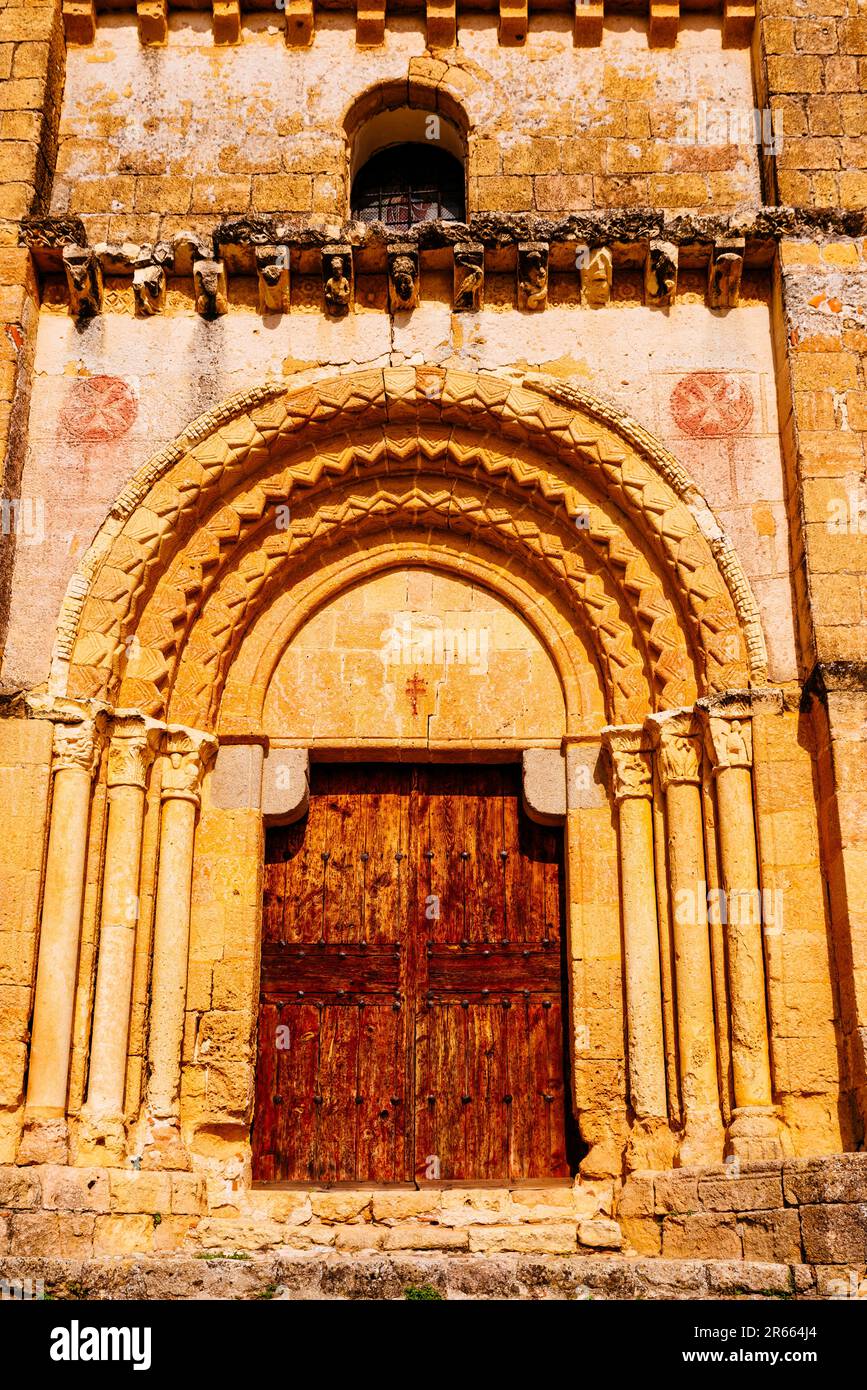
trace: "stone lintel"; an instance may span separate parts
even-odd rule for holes
[[[566,758],[559,749],[536,748],[524,751],[522,758],[522,796],[525,813],[535,822],[545,825],[561,825],[565,820],[567,805],[566,772]]]
[[[274,748],[270,750],[264,760],[261,800],[262,815],[272,824],[290,824],[302,818],[307,812],[309,801],[309,753],[307,749]]]

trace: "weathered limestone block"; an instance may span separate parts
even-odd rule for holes
[[[424,1250],[446,1249],[455,1250],[466,1250],[470,1248],[471,1235],[468,1231],[429,1225],[394,1225],[385,1232],[382,1247],[387,1250],[413,1249]]]
[[[867,1259],[867,1202],[858,1204],[803,1205],[800,1210],[804,1257],[809,1262],[829,1264],[840,1263],[864,1263]]]
[[[578,1244],[591,1248],[600,1249],[619,1249],[623,1242],[623,1234],[617,1221],[602,1219],[591,1219],[582,1221],[578,1225]]]
[[[741,1258],[742,1248],[735,1218],[731,1216],[699,1212],[692,1215],[669,1215],[663,1222],[662,1251],[665,1258],[692,1259]]]
[[[605,246],[592,248],[586,247],[579,248],[579,259],[581,287],[583,301],[591,307],[598,308],[607,305],[610,299],[613,277],[613,262],[611,250]]]
[[[490,1226],[471,1228],[468,1232],[469,1248],[471,1252],[496,1253],[510,1251],[529,1254],[575,1254],[577,1247],[577,1234],[575,1222],[558,1224],[509,1226]]]
[[[867,1192],[867,1154],[851,1153],[839,1155],[829,1155],[814,1159],[795,1159],[787,1161],[783,1168],[783,1187],[786,1204],[849,1203],[863,1201]]]
[[[309,802],[309,755],[306,749],[283,749],[277,748],[269,751],[263,763],[261,808],[263,816],[272,824],[289,824],[298,820],[306,814]]]
[[[734,1212],[783,1208],[782,1184],[779,1175],[768,1174],[767,1176],[730,1176],[698,1180],[698,1199],[700,1206],[709,1211]]]
[[[654,1182],[654,1209],[657,1214],[680,1213],[695,1211],[701,1207],[698,1195],[698,1179],[692,1176],[682,1177],[676,1173],[656,1175]]]
[[[522,760],[522,796],[524,809],[531,819],[541,824],[558,825],[564,822],[567,808],[566,773],[566,759],[559,749],[531,749],[523,751]]]
[[[227,313],[228,309],[226,276],[223,261],[206,260],[195,262],[193,269],[193,276],[196,300],[196,311],[203,317],[210,320]]]
[[[480,310],[483,306],[484,296],[484,248],[479,244],[461,243],[454,246],[454,283],[453,304],[456,312]]]
[[[99,314],[102,306],[103,283],[98,259],[93,249],[70,245],[65,245],[62,253],[63,263],[69,295],[69,310],[71,315],[79,320],[86,320]]]
[[[171,1177],[170,1173],[120,1170],[110,1170],[109,1176],[111,1211],[122,1213],[168,1213],[171,1208]]]
[[[392,314],[417,307],[419,300],[419,263],[418,252],[414,247],[397,244],[392,244],[387,247],[388,265],[388,285],[389,309]]]
[[[354,1193],[326,1192],[311,1193],[311,1202],[314,1215],[323,1221],[348,1221],[361,1219],[370,1207],[371,1196],[369,1192]]]
[[[207,1210],[206,1184],[202,1178],[191,1173],[174,1172],[170,1175],[170,1208],[173,1215],[197,1215]]]
[[[258,744],[227,744],[220,747],[217,754],[210,786],[210,798],[212,805],[222,810],[259,809],[262,803],[263,766],[265,755],[263,747]]]
[[[87,1258],[93,1253],[95,1228],[97,1221],[111,1218],[100,1218],[91,1213],[72,1213],[59,1211],[43,1212],[18,1213],[12,1218],[11,1233],[11,1248],[19,1255]]]
[[[649,244],[645,266],[645,298],[648,305],[660,308],[670,307],[673,303],[676,294],[679,252],[677,246],[670,242],[660,239],[652,239]]]
[[[0,1209],[24,1210],[34,1208],[40,1205],[41,1186],[38,1173],[44,1170],[21,1169],[12,1165],[4,1165],[0,1170]]]
[[[259,312],[263,314],[286,313],[290,308],[290,263],[288,246],[256,246],[255,254],[259,293]]]
[[[353,307],[354,285],[354,277],[352,251],[348,243],[322,248],[322,275],[325,311],[330,317],[339,318],[346,316]]]
[[[335,1240],[335,1248],[340,1251],[346,1251],[350,1252],[382,1248],[386,1235],[386,1230],[366,1224],[346,1227],[336,1231]]]
[[[711,249],[708,282],[708,305],[714,309],[725,309],[738,307],[745,249],[745,242],[742,237],[716,241]]]
[[[93,1238],[95,1252],[110,1255],[121,1255],[146,1253],[153,1248],[155,1227],[152,1215],[117,1215],[97,1216],[95,1224]]]
[[[740,1216],[739,1222],[743,1245],[744,1260],[762,1260],[776,1262],[799,1263],[801,1259],[801,1233],[798,1212],[788,1209],[746,1212]]]
[[[42,1204],[44,1208],[72,1212],[90,1211],[97,1212],[108,1212],[110,1208],[109,1178],[104,1170],[47,1165],[40,1170],[42,1185]]]
[[[437,1216],[440,1206],[440,1192],[421,1190],[378,1194],[373,1197],[371,1208],[373,1221],[386,1223],[405,1222],[409,1218],[432,1220]]]
[[[523,310],[540,311],[546,307],[548,291],[548,243],[543,242],[519,243],[517,255],[517,267],[518,307]]]

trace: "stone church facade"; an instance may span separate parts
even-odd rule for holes
[[[867,812],[864,787],[867,360],[867,19],[853,0],[637,0],[637,4],[415,3],[213,0],[9,0],[0,11],[0,425],[4,446],[0,723],[0,1255],[18,1257],[263,1252],[593,1255],[759,1262],[791,1292],[867,1267]]]

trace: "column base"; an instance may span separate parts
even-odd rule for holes
[[[625,1164],[629,1172],[643,1170],[664,1171],[673,1167],[678,1144],[678,1137],[672,1130],[667,1119],[660,1117],[637,1117],[630,1132],[625,1154]]]
[[[677,1158],[677,1167],[692,1167],[715,1166],[721,1163],[724,1149],[725,1135],[719,1115],[715,1113],[705,1114],[693,1114],[687,1116],[685,1127],[678,1149]]]
[[[25,1117],[24,1126],[20,1139],[16,1158],[16,1162],[21,1165],[40,1164],[67,1164],[69,1160],[69,1129],[66,1117],[30,1115]]]
[[[726,1136],[726,1155],[747,1161],[769,1160],[782,1158],[784,1154],[779,1113],[776,1107],[753,1107],[736,1108]]]
[[[159,1170],[192,1171],[192,1163],[177,1120],[173,1118],[158,1118],[148,1116],[144,1128],[145,1137],[141,1157],[141,1170]]]
[[[75,1160],[86,1165],[111,1167],[126,1166],[128,1150],[125,1126],[121,1117],[88,1115],[83,1113],[75,1135]]]

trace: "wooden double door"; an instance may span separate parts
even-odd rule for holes
[[[257,1181],[384,1182],[566,1177],[574,1164],[563,1036],[564,963],[562,832],[533,824],[521,809],[520,767],[508,765],[313,764],[309,815],[300,823],[267,831],[252,1175]]]

